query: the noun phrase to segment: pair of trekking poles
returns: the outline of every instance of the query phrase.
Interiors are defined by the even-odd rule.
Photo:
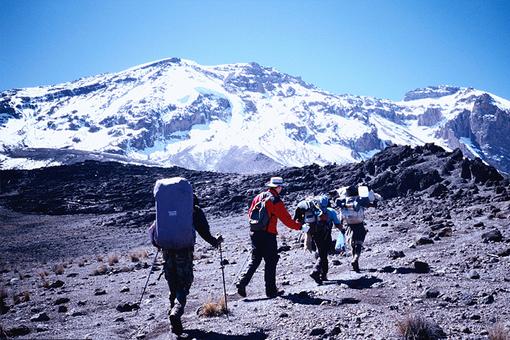
[[[220,265],[222,273],[222,278],[224,298],[225,308],[225,313],[228,319],[228,313],[229,315],[228,306],[226,289],[224,269],[223,252],[222,253],[221,241],[218,246],[219,246],[220,258]],[[159,255],[160,248],[157,248],[157,251],[154,257],[149,274],[146,281],[141,295],[139,301],[137,305],[138,307],[136,311],[135,316],[137,315],[141,307],[141,303],[147,287],[151,275],[154,270],[158,255]],[[158,278],[158,280],[159,280],[164,272],[163,270],[162,272]]]

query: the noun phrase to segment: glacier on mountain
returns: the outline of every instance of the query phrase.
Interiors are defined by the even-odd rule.
[[[254,63],[203,66],[188,60],[172,58],[145,64],[117,73],[99,75],[52,86],[10,90],[0,93],[0,165],[1,169],[38,167],[73,162],[91,158],[165,166],[176,165],[192,169],[244,173],[269,171],[282,167],[363,161],[390,144],[418,145],[432,142],[447,149],[460,148],[469,156],[478,157],[504,171],[510,171],[510,101],[470,87],[436,86],[409,91],[400,102],[370,97],[331,94],[294,77]]]

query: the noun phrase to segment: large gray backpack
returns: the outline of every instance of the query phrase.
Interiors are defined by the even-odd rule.
[[[160,247],[170,249],[180,249],[193,247],[195,243],[195,230],[193,226],[193,194],[191,184],[185,178],[177,177],[162,179],[157,181],[154,188],[154,194],[156,202],[156,221],[155,240]]]

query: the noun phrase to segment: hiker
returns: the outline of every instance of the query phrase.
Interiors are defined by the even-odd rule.
[[[278,291],[276,284],[276,269],[279,258],[277,251],[277,221],[279,220],[289,228],[296,230],[302,230],[302,224],[293,220],[280,197],[282,191],[285,184],[281,177],[271,177],[270,181],[265,185],[270,189],[257,195],[253,200],[249,209],[248,213],[250,220],[250,235],[252,247],[251,258],[248,268],[236,285],[238,293],[241,297],[246,297],[246,288],[263,258],[265,263],[264,275],[266,296],[270,298],[274,298],[283,294],[283,291]],[[260,221],[256,221],[255,212],[259,213],[262,217]]]
[[[186,299],[193,281],[193,256],[196,230],[201,237],[212,246],[217,248],[224,239],[220,234],[215,237],[211,235],[210,228],[204,213],[199,204],[198,197],[192,193],[191,186],[187,180],[179,177],[169,179],[157,180],[154,190],[156,200],[156,220],[151,227],[151,242],[157,247],[162,249],[164,262],[164,272],[169,288],[170,309],[168,313],[171,325],[172,332],[179,336],[183,331],[181,319],[186,303]]]
[[[364,220],[364,209],[370,207],[376,207],[378,202],[383,199],[379,194],[375,193],[366,186],[350,186],[338,189],[338,198],[336,198],[336,205],[340,210],[342,223],[346,229],[347,242],[350,246],[353,258],[351,262],[352,268],[355,272],[360,272],[359,260],[366,235],[368,231],[365,227]]]
[[[305,199],[298,203],[294,216],[295,219],[309,226],[309,230],[307,234],[308,239],[311,239],[312,243],[316,248],[318,253],[318,257],[310,276],[319,285],[328,280],[327,275],[329,267],[328,262],[328,255],[330,251],[332,243],[331,236],[331,230],[333,225],[343,233],[344,233],[341,223],[335,210],[329,206],[329,199],[326,195],[322,195],[315,198],[311,198]]]

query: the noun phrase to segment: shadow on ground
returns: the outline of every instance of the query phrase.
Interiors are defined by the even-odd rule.
[[[339,285],[344,284],[348,286],[349,288],[354,289],[366,289],[371,288],[374,284],[378,283],[383,282],[383,280],[379,278],[372,276],[364,276],[356,279],[342,280],[330,280],[330,282],[335,283]]]
[[[242,335],[229,335],[213,332],[209,332],[197,329],[186,330],[186,332],[181,336],[177,339],[195,339],[199,340],[203,339],[212,340],[223,340],[250,339],[259,340],[266,339],[267,335],[261,331],[253,332],[248,334]]]

